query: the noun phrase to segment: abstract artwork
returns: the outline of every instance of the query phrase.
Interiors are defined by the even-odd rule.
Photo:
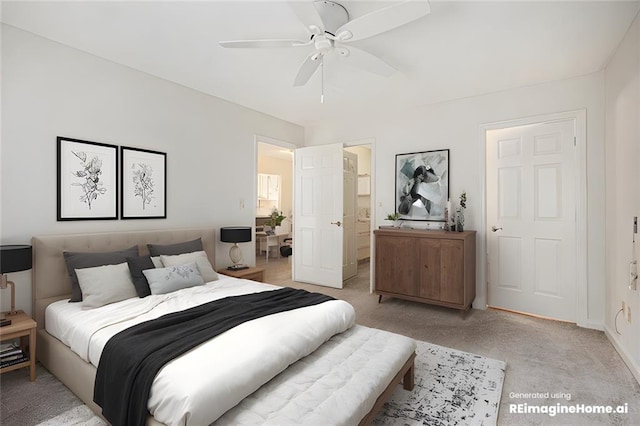
[[[117,146],[101,143],[62,137],[57,137],[57,221],[78,220],[114,220],[118,218],[117,193],[118,188],[117,175],[118,155]]]
[[[121,147],[122,165],[121,175],[122,189],[122,219],[166,218],[166,153],[142,149],[126,147]]]
[[[439,150],[400,154],[396,154],[395,201],[396,212],[400,213],[400,219],[411,220],[445,221],[444,211],[449,197],[449,149]]]

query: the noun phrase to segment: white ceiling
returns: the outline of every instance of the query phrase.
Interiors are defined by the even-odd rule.
[[[64,2],[2,1],[2,21],[11,25],[130,67],[301,125],[311,125],[341,117],[372,116],[428,104],[577,76],[603,70],[640,8],[639,1],[519,1],[483,2],[432,1],[430,15],[391,31],[352,44],[378,56],[400,71],[391,77],[380,77],[349,65],[348,59],[329,56],[325,61],[324,83],[325,103],[320,105],[321,78],[318,71],[304,87],[292,87],[299,66],[313,47],[261,49],[223,49],[217,42],[223,40],[267,38],[306,39],[306,31],[286,1],[142,1],[80,1]],[[394,2],[340,0],[352,19]]]

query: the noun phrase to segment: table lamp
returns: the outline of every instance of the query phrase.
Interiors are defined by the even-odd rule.
[[[243,259],[243,255],[238,243],[249,242],[252,240],[252,227],[234,226],[231,227],[222,227],[220,230],[220,240],[223,242],[234,243],[230,249],[229,254],[230,258],[233,263],[234,264],[227,269],[234,270],[239,270],[248,268],[248,266],[241,263]]]
[[[11,310],[5,315],[14,315],[17,313],[15,307],[15,285],[13,281],[9,281],[6,274],[9,273],[22,271],[32,269],[32,247],[29,245],[0,245],[0,273],[2,274],[0,284],[0,289],[5,289],[9,286],[11,290]]]

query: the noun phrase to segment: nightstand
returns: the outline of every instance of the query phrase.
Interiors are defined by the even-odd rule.
[[[264,282],[264,276],[265,268],[249,267],[250,268],[240,270],[236,270],[222,269],[217,271],[218,273],[237,278],[257,281]]]
[[[30,367],[30,381],[34,381],[36,377],[36,371],[35,367],[36,359],[36,329],[37,323],[23,311],[19,310],[16,314],[11,315],[4,313],[4,317],[11,320],[12,324],[0,328],[0,342],[20,338],[20,346],[24,352],[28,344],[29,350],[29,359],[23,362],[2,368],[0,368],[0,374],[22,368]]]

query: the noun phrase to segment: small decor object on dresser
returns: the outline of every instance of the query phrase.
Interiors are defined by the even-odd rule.
[[[461,233],[464,229],[464,225],[465,219],[464,212],[466,208],[466,192],[462,192],[460,196],[459,208],[457,212],[456,219],[456,230]]]
[[[166,218],[166,153],[142,149],[126,147],[121,147],[122,165],[121,176],[122,188],[122,219]]]
[[[401,224],[400,219],[400,214],[397,212],[393,212],[395,213],[390,213],[386,216],[385,220],[390,221],[392,222],[392,226],[395,227],[400,227]]]
[[[62,137],[57,137],[57,221],[80,220],[116,220],[118,215],[117,202],[117,169],[118,157],[117,146],[106,144]]]
[[[400,219],[413,220],[444,221],[446,205],[449,197],[449,149],[419,152],[396,155],[395,200],[396,210],[400,215]]]

